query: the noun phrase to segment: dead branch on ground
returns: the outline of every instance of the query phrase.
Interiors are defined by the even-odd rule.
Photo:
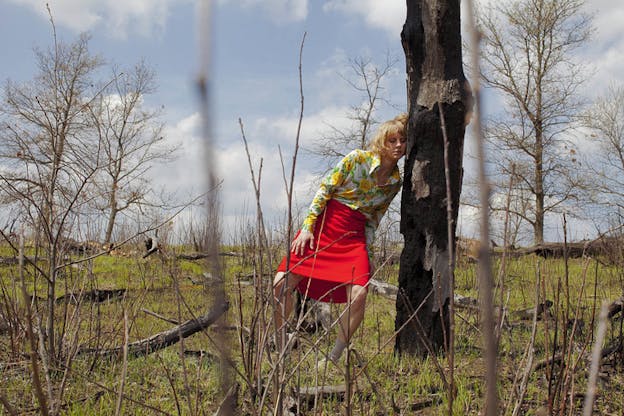
[[[229,303],[226,302],[216,306],[213,310],[197,318],[190,319],[183,323],[167,330],[156,334],[148,338],[128,344],[128,355],[136,357],[140,356],[144,356],[165,348],[178,342],[182,339],[186,338],[208,327],[217,321],[229,308]],[[104,356],[119,356],[123,351],[123,346],[119,346],[108,349],[99,349],[83,348],[79,349],[78,354],[95,353]]]

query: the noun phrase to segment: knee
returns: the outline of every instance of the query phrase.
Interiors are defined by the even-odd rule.
[[[273,281],[273,289],[274,295],[276,298],[280,296],[284,291],[285,277],[285,273],[281,272],[278,272],[275,277]]]
[[[273,289],[276,296],[280,295],[285,292],[291,292],[297,285],[302,277],[295,275],[291,274],[287,275],[283,272],[278,272],[275,276],[273,283]]]
[[[351,288],[350,295],[350,302],[353,304],[359,304],[363,305],[365,303],[367,295],[367,288],[362,286],[357,285],[353,285]]]
[[[273,287],[275,288],[279,286],[283,285],[284,281],[284,277],[285,273],[283,272],[277,272],[274,278],[273,283]]]

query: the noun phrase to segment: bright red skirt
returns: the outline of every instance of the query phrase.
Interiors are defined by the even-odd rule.
[[[314,230],[315,242],[314,250],[307,248],[303,257],[291,252],[287,268],[287,256],[283,259],[278,268],[279,272],[289,272],[303,277],[297,287],[298,291],[308,297],[325,302],[343,303],[347,302],[346,285],[353,284],[367,287],[370,275],[370,266],[366,242],[365,229],[366,219],[364,215],[334,200],[329,200],[324,211],[317,219]]]

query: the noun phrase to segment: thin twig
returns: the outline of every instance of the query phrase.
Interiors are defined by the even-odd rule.
[[[523,360],[525,363],[521,378],[519,383],[517,397],[512,414],[512,416],[517,416],[519,413],[527,391],[529,377],[532,371],[534,356],[534,349],[537,327],[538,308],[536,307],[534,311],[531,333],[531,337],[529,342],[525,349]],[[535,304],[539,306],[539,290],[541,277],[539,266],[536,270],[535,299]],[[517,373],[512,386],[512,399],[515,397],[516,393],[517,378],[518,374]]]
[[[33,385],[35,396],[39,403],[42,415],[47,416],[48,414],[48,406],[41,384],[39,367],[36,356],[37,354],[37,343],[34,335],[32,314],[25,283],[24,268],[24,237],[23,232],[20,233],[19,250],[19,274],[21,283],[22,295],[26,306],[27,330],[27,334],[31,349],[29,356],[31,361]],[[45,354],[44,350],[41,354]]]
[[[180,321],[166,317],[157,313],[144,308],[139,309],[145,313],[152,316],[162,320],[166,322],[171,323],[175,325],[179,325]]]
[[[264,312],[259,314],[259,305],[267,304],[264,300],[265,289],[263,276],[264,272],[264,256],[269,254],[267,234],[264,222],[260,196],[263,161],[261,157],[259,166],[258,179],[255,179],[255,173],[242,121],[239,117],[239,124],[247,158],[256,201],[256,218],[257,228],[256,237],[258,250],[255,254],[256,261],[254,263],[255,271],[253,275],[254,279],[254,301],[252,313],[252,323],[250,327],[253,331],[249,337],[255,341],[257,335],[257,341],[250,345],[258,346],[254,355],[250,350],[246,355],[244,349],[244,339],[242,330],[238,332],[241,349],[241,357],[247,355],[247,359],[242,361],[249,377],[256,377],[256,389],[261,388],[262,380],[261,363],[265,350],[268,328]],[[239,279],[239,307],[238,311],[241,324],[243,320],[242,295]],[[271,259],[268,255],[268,268],[272,270]],[[265,331],[256,331],[258,323]],[[272,295],[270,295],[271,305],[275,303]],[[254,370],[254,357],[256,367]]]
[[[127,312],[124,307],[123,315],[124,333],[123,358],[122,370],[117,399],[115,411],[115,416],[121,415],[124,394],[123,394],[125,385],[128,365],[128,348],[129,338],[128,317]]]
[[[299,62],[298,67],[299,81],[300,109],[291,167],[290,178],[287,189],[288,208],[287,209],[287,228],[286,241],[290,242],[293,234],[292,219],[292,202],[297,159],[304,109],[303,79],[302,72],[302,63],[303,51],[307,32],[304,32],[300,46],[299,53]],[[275,375],[275,404],[278,416],[283,415],[283,392],[286,385],[286,380],[283,376],[285,372],[282,372],[281,365],[278,365],[278,370]],[[279,340],[283,343],[286,339],[286,324],[280,328],[275,328],[275,339]],[[283,304],[277,305],[274,302],[274,298],[272,295],[273,309],[280,307],[282,316],[284,316]],[[287,250],[286,266],[288,268],[290,260],[290,251]],[[288,287],[287,280],[282,286],[282,288]],[[286,272],[285,279],[290,278]],[[279,346],[283,350],[286,346]],[[282,168],[284,173],[284,166],[282,162]],[[281,334],[276,333],[281,329]]]
[[[480,227],[481,246],[479,252],[479,288],[481,292],[482,321],[485,347],[486,379],[485,416],[495,416],[498,412],[497,381],[497,349],[495,336],[493,331],[494,327],[492,296],[492,274],[490,265],[489,240],[489,199],[490,193],[485,170],[485,159],[484,142],[481,121],[480,84],[479,74],[480,76],[479,52],[480,34],[476,26],[473,1],[468,1],[467,4],[469,32],[471,37],[472,49],[471,61],[473,70],[472,88],[474,99],[473,128],[477,142],[478,173],[480,186],[480,202],[481,206]]]
[[[443,103],[439,102],[438,107],[440,114],[441,127],[444,140],[444,162],[446,187],[447,229],[448,271],[449,286],[450,290],[449,315],[448,354],[449,376],[449,391],[447,391],[448,399],[448,411],[449,416],[453,416],[453,406],[455,394],[454,365],[455,351],[454,291],[455,280],[454,275],[454,227],[450,171],[449,160],[449,144],[443,108]],[[444,309],[440,308],[441,312]]]
[[[505,320],[505,311],[503,299],[504,299],[504,289],[505,285],[504,278],[506,274],[506,264],[509,247],[509,242],[508,240],[509,234],[510,208],[511,204],[511,196],[514,184],[516,164],[512,164],[507,193],[503,237],[503,250],[502,254],[497,278],[497,282],[499,293],[499,319],[496,328],[496,344],[500,345],[500,338]]]
[[[602,345],[606,333],[608,308],[608,304],[603,302],[600,312],[596,338],[592,351],[592,359],[589,374],[588,381],[583,410],[583,416],[591,416],[593,412],[593,405],[596,392],[596,388],[598,373],[600,366]]]
[[[17,411],[13,408],[4,394],[0,393],[0,402],[4,407],[7,412],[12,416],[16,416],[18,415]]]

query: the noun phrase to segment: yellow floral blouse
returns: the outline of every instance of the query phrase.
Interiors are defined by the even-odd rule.
[[[399,169],[397,166],[384,186],[378,186],[373,175],[380,166],[380,159],[378,155],[370,151],[360,150],[354,150],[344,157],[323,180],[309,208],[307,216],[303,222],[302,229],[312,232],[316,221],[330,199],[333,199],[363,214],[367,218],[365,234],[367,244],[369,248],[373,241],[375,232],[385,212],[402,185]]]

